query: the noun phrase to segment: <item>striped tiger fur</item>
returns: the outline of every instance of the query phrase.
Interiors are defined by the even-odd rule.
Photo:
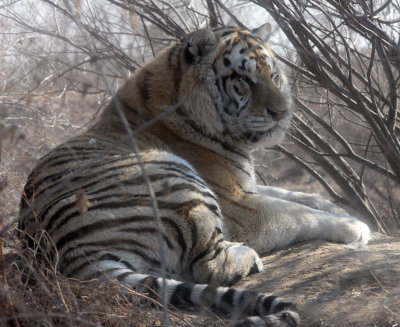
[[[231,27],[198,30],[184,41],[171,46],[133,75],[117,93],[100,118],[89,130],[59,146],[41,159],[28,178],[22,199],[19,226],[20,233],[33,247],[45,230],[57,252],[61,270],[65,275],[81,279],[111,277],[143,291],[150,286],[156,293],[166,292],[170,304],[205,304],[245,316],[236,326],[296,326],[300,318],[293,304],[276,296],[228,287],[244,277],[264,269],[258,255],[295,242],[316,238],[347,243],[367,244],[369,237],[368,227],[319,195],[288,191],[256,184],[251,152],[254,148],[276,145],[289,127],[292,113],[284,77],[280,72],[270,50],[265,42],[268,25],[252,31]],[[122,112],[140,149],[140,155],[135,154],[121,118]],[[146,177],[154,190],[160,227],[158,231]],[[165,281],[161,277],[163,264],[168,277]],[[160,256],[158,234],[165,252]]]

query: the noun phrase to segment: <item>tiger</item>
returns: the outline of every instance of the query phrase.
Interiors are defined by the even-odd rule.
[[[368,226],[318,194],[308,194],[257,184],[252,152],[258,148],[271,148],[281,142],[290,126],[293,113],[288,83],[267,41],[271,26],[267,24],[253,30],[236,27],[205,28],[194,31],[183,40],[170,45],[126,80],[98,118],[88,130],[58,146],[40,160],[27,179],[21,200],[18,231],[21,239],[31,247],[37,247],[44,234],[49,236],[52,246],[41,246],[49,252],[56,248],[59,269],[65,276],[85,280],[109,278],[144,292],[149,288],[156,294],[165,294],[166,303],[175,307],[183,305],[204,305],[240,315],[234,326],[297,326],[301,316],[293,303],[276,295],[232,287],[236,282],[249,275],[263,271],[263,264],[259,255],[302,241],[318,239],[362,246],[368,243],[370,230]]]

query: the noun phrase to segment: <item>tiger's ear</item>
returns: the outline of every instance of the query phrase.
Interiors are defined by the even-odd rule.
[[[189,37],[185,54],[186,59],[189,64],[198,63],[215,49],[218,43],[218,40],[215,34],[209,29],[201,29],[191,34]]]
[[[265,23],[259,27],[252,30],[251,29],[252,34],[253,34],[259,37],[262,41],[267,42],[271,34],[271,24],[267,23]]]

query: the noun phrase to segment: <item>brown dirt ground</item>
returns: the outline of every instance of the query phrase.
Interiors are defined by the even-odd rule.
[[[297,304],[302,316],[302,326],[350,326],[354,327],[363,326],[393,327],[400,323],[400,239],[387,237],[379,234],[374,234],[373,238],[368,246],[358,249],[352,249],[344,245],[318,241],[305,243],[274,252],[263,259],[265,271],[259,274],[246,279],[239,285],[261,291],[277,293],[288,298]]]

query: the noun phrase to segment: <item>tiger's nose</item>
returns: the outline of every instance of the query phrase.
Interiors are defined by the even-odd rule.
[[[287,108],[279,109],[275,109],[267,108],[266,111],[275,121],[278,121],[282,119],[285,115],[287,110],[285,109]]]

